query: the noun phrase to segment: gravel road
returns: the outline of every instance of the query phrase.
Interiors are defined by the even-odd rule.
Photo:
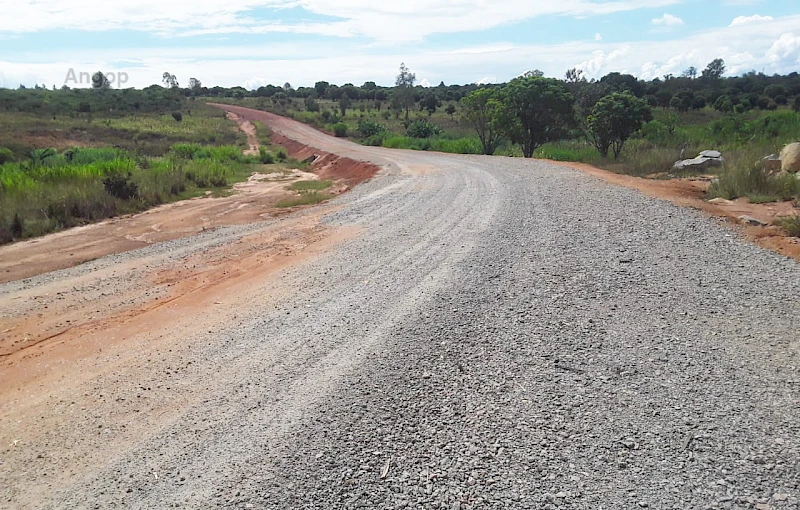
[[[340,207],[323,220],[333,226],[356,227],[360,233],[320,257],[283,271],[278,279],[294,293],[266,307],[255,304],[170,361],[171,371],[121,373],[116,383],[133,392],[145,392],[167,380],[203,388],[203,394],[168,423],[106,458],[77,482],[42,492],[39,508],[250,508],[611,509],[800,508],[800,264],[756,247],[704,215],[610,185],[573,170],[537,161],[387,150],[355,146],[294,123],[269,117],[273,129],[317,148],[384,165],[381,175],[336,200]],[[36,459],[5,455],[4,469]],[[76,440],[55,430],[52,443]],[[25,486],[7,494],[9,509]]]

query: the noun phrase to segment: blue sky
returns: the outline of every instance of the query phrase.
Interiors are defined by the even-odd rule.
[[[794,0],[407,0],[403,2],[378,2],[363,0],[240,0],[228,3],[217,0],[50,0],[7,0],[0,6],[0,87],[40,84],[62,86],[71,68],[77,76],[99,70],[113,76],[127,76],[126,86],[144,87],[159,82],[164,70],[176,75],[183,85],[193,76],[207,85],[256,87],[265,84],[308,86],[319,80],[360,84],[368,80],[391,86],[400,62],[405,62],[423,84],[489,82],[504,82],[530,69],[541,69],[546,75],[562,77],[567,68],[580,67],[588,77],[599,77],[612,71],[628,72],[647,79],[670,73],[677,74],[691,65],[702,69],[713,58],[724,57],[732,75],[756,69],[770,74],[800,71],[800,2]],[[69,86],[90,86],[71,82]]]

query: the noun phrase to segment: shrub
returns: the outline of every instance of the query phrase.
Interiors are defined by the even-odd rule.
[[[18,238],[22,238],[24,229],[23,225],[23,221],[19,214],[15,212],[11,225],[10,230],[13,237]]]
[[[132,176],[131,173],[122,174],[121,173],[110,175],[103,179],[103,184],[106,191],[110,196],[121,199],[126,200],[137,198],[139,193],[138,185],[131,180]]]
[[[358,130],[364,138],[368,138],[373,136],[378,135],[386,131],[386,128],[382,125],[376,122],[361,119],[358,124]]]
[[[800,215],[789,216],[778,221],[778,224],[786,230],[787,234],[793,237],[800,237]]]
[[[284,148],[280,147],[276,152],[276,159],[281,162],[284,162],[287,158],[287,154]]]
[[[793,104],[793,110],[796,112],[800,113],[800,95],[799,95],[795,97]]]
[[[341,122],[337,123],[332,126],[336,137],[346,137],[347,135],[348,128],[347,124],[343,123],[344,122]]]
[[[439,135],[441,131],[437,125],[425,119],[419,119],[410,123],[407,128],[407,136],[414,138],[429,138],[432,136]]]
[[[272,154],[266,150],[264,146],[259,146],[259,161],[263,164],[270,164],[274,163],[274,158]]]
[[[183,117],[181,112],[176,111],[171,113],[172,116],[175,121],[180,122],[182,121]]]
[[[14,158],[13,152],[9,149],[5,148],[0,148],[0,165],[2,165],[9,162],[12,162]]]
[[[304,100],[305,106],[307,111],[312,112],[319,112],[320,109],[318,104],[316,100],[311,97],[309,97]]]

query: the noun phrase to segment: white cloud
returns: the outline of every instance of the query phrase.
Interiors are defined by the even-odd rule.
[[[423,79],[419,81],[419,85],[425,88],[427,88],[431,86],[431,84],[427,79],[423,78]]]
[[[792,33],[784,33],[778,40],[774,42],[766,54],[767,59],[771,62],[776,63],[787,61],[796,63],[800,62],[800,36],[796,36]]]
[[[183,84],[193,75],[207,85],[282,84],[287,81],[296,86],[310,86],[321,79],[341,84],[348,82],[359,84],[369,80],[385,85],[393,84],[399,63],[403,61],[419,76],[423,76],[433,83],[458,83],[483,82],[502,82],[514,77],[533,63],[548,76],[563,77],[565,70],[575,66],[583,68],[588,78],[598,78],[610,72],[627,70],[646,79],[671,74],[678,75],[690,65],[702,70],[713,58],[725,58],[729,76],[755,70],[770,74],[797,71],[800,54],[800,14],[761,23],[747,24],[735,27],[706,28],[666,40],[653,41],[632,39],[624,43],[598,42],[589,38],[561,44],[490,44],[440,50],[424,45],[414,47],[402,46],[382,48],[380,54],[348,40],[336,40],[324,45],[311,42],[262,45],[238,45],[191,47],[170,44],[149,48],[101,48],[84,51],[78,57],[73,51],[53,49],[11,57],[4,53],[0,65],[0,86],[41,83],[63,85],[67,69],[71,67],[78,71],[127,71],[130,77],[129,86],[143,87],[159,82],[165,69],[176,75]]]
[[[600,33],[596,33],[594,38],[596,42],[597,41],[602,41],[602,35]]]
[[[766,21],[772,21],[774,18],[771,16],[766,16],[755,15],[751,16],[740,16],[735,18],[728,27],[733,27],[739,25],[755,22]]]
[[[507,0],[500,9],[488,5],[486,0],[406,0],[402,2],[375,2],[371,0],[240,0],[236,2],[221,2],[217,0],[120,0],[71,0],[66,7],[63,2],[44,2],[40,0],[19,0],[4,7],[0,25],[0,32],[33,32],[57,29],[100,31],[120,29],[136,30],[164,35],[281,32],[309,33],[347,37],[358,35],[385,42],[418,41],[436,33],[454,33],[486,29],[547,15],[593,16],[646,8],[656,8],[677,4],[682,0],[538,0]],[[280,21],[280,9],[300,7],[309,13],[329,17],[330,21],[285,23]],[[252,12],[268,12],[276,9],[275,19],[256,18]]]
[[[679,17],[666,13],[660,17],[652,20],[652,24],[667,27],[671,27],[683,25],[684,21]]]

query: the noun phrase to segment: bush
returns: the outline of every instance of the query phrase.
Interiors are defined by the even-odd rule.
[[[787,234],[793,237],[800,237],[800,215],[796,215],[794,216],[787,217],[778,221],[778,224],[786,230]]]
[[[276,159],[281,162],[285,162],[287,158],[287,154],[284,148],[280,147],[276,152]]]
[[[800,182],[793,175],[768,177],[759,165],[747,165],[747,158],[720,174],[719,180],[709,188],[708,195],[713,198],[719,197],[731,200],[741,197],[757,197],[759,202],[785,200],[800,196]]]
[[[386,128],[382,125],[376,122],[361,119],[358,124],[358,130],[364,138],[368,138],[385,132]]]
[[[437,125],[425,119],[419,119],[410,123],[407,128],[407,136],[414,138],[429,138],[432,136],[439,135],[441,131]]]
[[[23,221],[19,214],[15,213],[13,220],[11,224],[10,231],[14,238],[22,238],[24,229],[23,225]]]
[[[319,112],[320,109],[318,104],[316,100],[311,97],[309,97],[304,100],[305,106],[307,111],[312,112]]]
[[[176,111],[171,113],[172,116],[175,121],[180,122],[182,121],[183,117],[181,112]]]
[[[263,164],[274,164],[274,158],[272,154],[266,150],[264,146],[259,146],[259,161]]]
[[[334,133],[336,137],[347,137],[348,125],[342,122],[340,122],[338,123],[337,123],[332,126]]]
[[[5,148],[0,148],[0,165],[2,165],[9,162],[12,162],[14,158],[13,152],[9,149]]]
[[[129,172],[126,174],[112,174],[103,179],[103,184],[106,191],[110,196],[121,199],[126,200],[138,198],[139,192],[138,185],[131,180],[132,176]]]

